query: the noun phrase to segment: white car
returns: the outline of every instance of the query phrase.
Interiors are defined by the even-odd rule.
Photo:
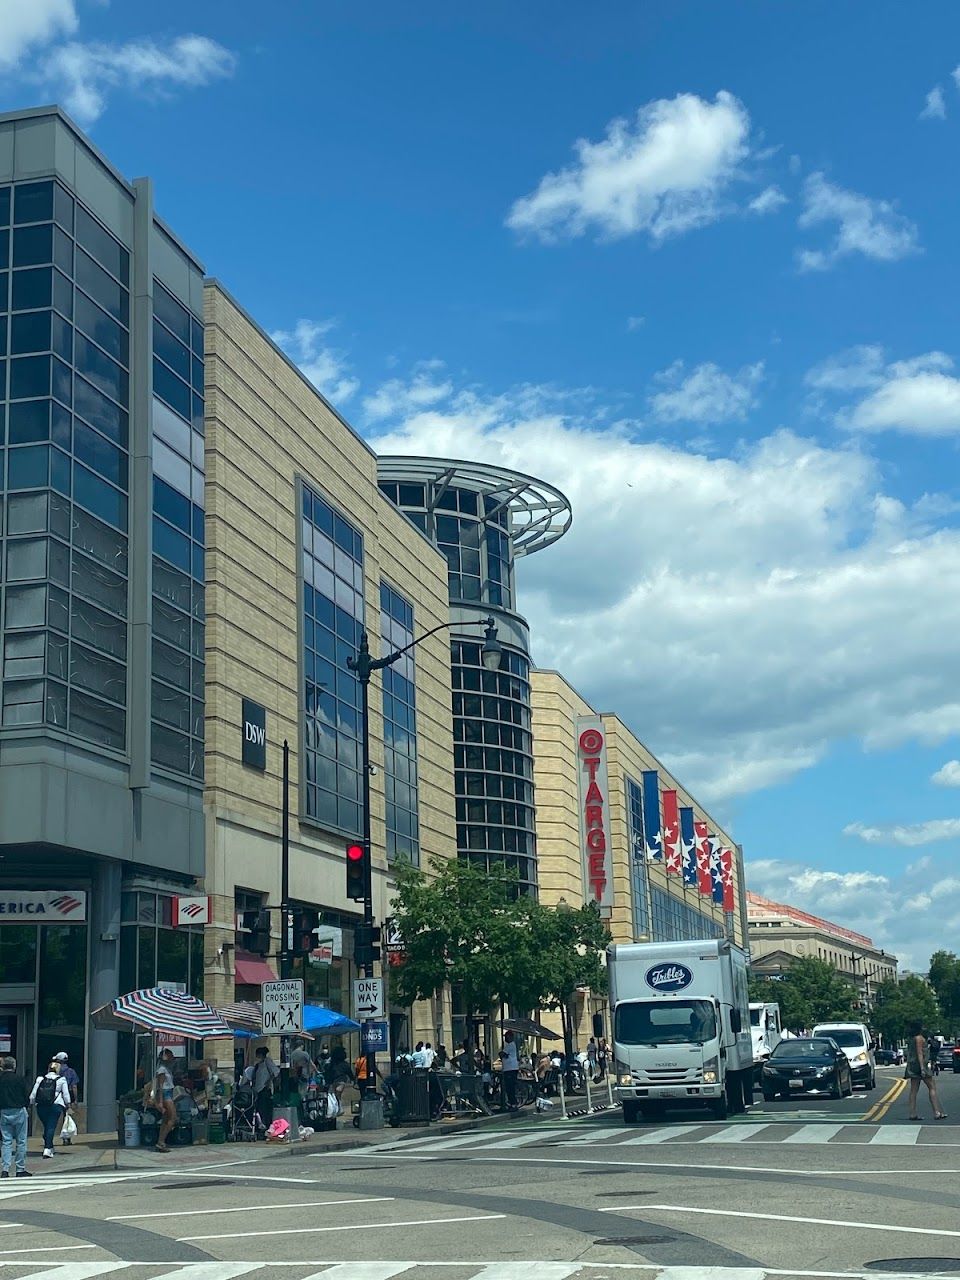
[[[855,1085],[861,1085],[867,1090],[875,1089],[876,1082],[876,1063],[870,1034],[865,1024],[850,1022],[829,1022],[816,1025],[813,1029],[812,1036],[817,1037],[825,1036],[833,1039],[844,1051],[850,1063],[852,1078]]]

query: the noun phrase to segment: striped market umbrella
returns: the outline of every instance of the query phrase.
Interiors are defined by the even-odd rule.
[[[181,1036],[185,1039],[196,1040],[232,1037],[232,1028],[215,1008],[186,993],[160,988],[147,988],[121,995],[92,1013],[91,1020],[98,1029],[160,1033]]]

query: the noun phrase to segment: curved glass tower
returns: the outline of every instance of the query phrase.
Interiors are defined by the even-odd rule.
[[[487,868],[496,862],[516,869],[524,892],[535,892],[537,884],[530,691],[529,627],[515,607],[514,560],[552,545],[571,526],[572,514],[569,502],[559,490],[529,476],[501,468],[456,460],[393,456],[378,459],[380,488],[447,557],[450,602],[456,802],[459,855]],[[491,614],[495,617],[505,655],[499,672],[484,671],[480,656],[482,628],[471,624]]]

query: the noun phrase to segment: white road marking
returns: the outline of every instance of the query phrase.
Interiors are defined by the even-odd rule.
[[[506,1148],[514,1148],[535,1143],[539,1143],[543,1141],[544,1135],[537,1133],[532,1134],[522,1134],[518,1136],[510,1137],[496,1143],[495,1145],[497,1149]]]
[[[760,1123],[750,1123],[734,1125],[711,1136],[706,1141],[719,1144],[743,1142],[769,1127],[767,1122]]]
[[[631,1211],[697,1214],[834,1227],[894,1233],[920,1234],[928,1236],[960,1238],[960,1231],[860,1222],[849,1220],[834,1220],[828,1219],[698,1207],[651,1204],[625,1205],[601,1208],[595,1211],[604,1213]]]
[[[177,1242],[188,1242],[223,1239],[256,1238],[289,1234],[302,1235],[366,1229],[381,1229],[426,1225],[438,1225],[479,1222],[506,1218],[505,1214],[488,1215],[394,1222],[383,1222],[348,1224],[310,1228],[303,1227],[255,1232],[211,1234],[177,1238]]]
[[[622,1124],[616,1128],[607,1127],[594,1129],[589,1133],[582,1136],[568,1139],[560,1145],[571,1145],[595,1142],[611,1136],[622,1135],[625,1131],[626,1126]]]
[[[376,1149],[378,1153],[383,1154],[388,1153],[392,1155],[397,1147],[410,1148],[415,1148],[419,1150],[431,1150],[445,1148],[453,1148],[472,1144],[477,1145],[482,1145],[495,1140],[498,1135],[489,1133],[471,1133],[466,1135],[444,1137],[438,1134],[433,1134],[428,1137],[406,1141],[402,1143]],[[324,1155],[328,1153],[313,1153],[317,1155]]]
[[[119,1215],[106,1218],[107,1221],[141,1220],[176,1217],[205,1216],[216,1214],[295,1209],[311,1207],[319,1207],[392,1201],[394,1197],[365,1197],[350,1199],[289,1203],[285,1202],[266,1205],[255,1205],[197,1210],[169,1211],[140,1214]],[[153,1280],[161,1280],[158,1276]]]
[[[59,1265],[31,1274],[30,1280],[90,1280],[94,1277],[107,1274],[124,1268],[132,1264],[124,1262],[115,1262],[106,1261],[90,1263],[74,1262]],[[1,1265],[17,1265],[12,1263],[2,1263]]]
[[[39,1247],[24,1248],[13,1250],[6,1250],[0,1251],[3,1255],[10,1254],[14,1254],[18,1256],[25,1254],[57,1252],[73,1251],[91,1249],[99,1247],[93,1244],[80,1244],[78,1245],[70,1245]]]
[[[537,1263],[535,1274],[538,1280],[567,1280],[581,1270],[583,1264],[579,1263],[570,1264],[555,1262]],[[512,1263],[493,1263],[483,1268],[470,1280],[517,1280],[518,1273],[516,1264]]]
[[[682,1170],[684,1166],[666,1161],[646,1161],[628,1160],[613,1162],[608,1158],[539,1157],[521,1153],[519,1157],[471,1156],[464,1155],[463,1163],[490,1163],[584,1165],[598,1165],[608,1169],[619,1163],[625,1173],[635,1169],[650,1168],[669,1171]],[[816,1170],[790,1169],[791,1176],[828,1177],[903,1176],[903,1168],[875,1170],[857,1167],[852,1169],[822,1169]],[[783,1168],[724,1164],[720,1165],[708,1165],[697,1162],[697,1169],[717,1170],[729,1173],[743,1172],[756,1173],[783,1174]],[[922,1175],[938,1177],[960,1173],[960,1169],[949,1169],[938,1167],[929,1169],[910,1169],[911,1177]],[[419,1160],[430,1161],[435,1157],[411,1155],[399,1158],[409,1161]]]
[[[805,1124],[796,1132],[782,1139],[784,1143],[812,1144],[820,1145],[828,1143],[830,1139],[847,1126],[841,1122],[832,1124]]]
[[[191,1265],[191,1280],[233,1280],[237,1277],[244,1275],[265,1265],[261,1263],[209,1262],[198,1262]],[[152,1277],[152,1280],[183,1280],[179,1266],[175,1266],[174,1270]]]
[[[654,1130],[629,1138],[616,1146],[649,1145],[665,1143],[675,1138],[695,1131],[702,1126],[695,1125],[676,1125],[671,1127]]]
[[[321,1273],[315,1273],[304,1278],[304,1280],[389,1280],[419,1265],[411,1262],[394,1263],[372,1262],[336,1263]]]
[[[904,1145],[911,1146],[916,1144],[920,1135],[920,1125],[899,1125],[893,1124],[879,1127],[870,1140],[869,1145]]]

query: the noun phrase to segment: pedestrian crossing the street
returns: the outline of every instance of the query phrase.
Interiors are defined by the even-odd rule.
[[[566,1127],[539,1127],[518,1134],[510,1131],[484,1131],[448,1137],[438,1134],[378,1146],[375,1152],[358,1152],[354,1155],[432,1155],[455,1150],[465,1154],[472,1151],[531,1150],[542,1148],[575,1150],[591,1147],[630,1148],[653,1146],[663,1149],[675,1146],[783,1145],[898,1147],[929,1146],[943,1147],[960,1146],[960,1132],[954,1142],[950,1130],[930,1125],[808,1122],[791,1123],[780,1120],[748,1122],[663,1125],[639,1130],[634,1126],[591,1126],[572,1124]]]
[[[864,1280],[873,1280],[869,1273],[853,1271],[838,1272],[685,1266],[681,1268],[657,1266],[641,1262],[566,1262],[539,1260],[481,1261],[395,1261],[199,1262],[179,1264],[128,1262],[108,1260],[96,1262],[59,1262],[53,1259],[42,1262],[0,1260],[0,1280],[122,1280],[396,1280],[505,1280],[515,1280],[522,1276],[535,1276],[537,1280],[704,1280]],[[901,1272],[898,1280],[920,1280],[910,1272]]]

